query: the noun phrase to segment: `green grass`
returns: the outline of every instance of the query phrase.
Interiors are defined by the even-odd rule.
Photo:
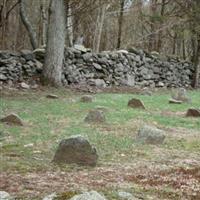
[[[140,145],[133,141],[141,124],[153,124],[166,130],[177,129],[184,129],[184,134],[178,138],[169,132],[165,143],[159,147],[161,151],[161,156],[163,156],[165,151],[171,150],[184,151],[186,156],[191,154],[200,152],[200,137],[188,140],[189,136],[195,134],[200,134],[200,119],[188,118],[175,114],[179,112],[185,113],[188,108],[193,107],[200,108],[200,91],[194,91],[188,92],[192,99],[192,104],[185,104],[177,105],[167,104],[170,97],[169,93],[157,93],[152,96],[147,96],[131,94],[114,94],[104,93],[95,95],[95,101],[92,103],[81,103],[78,101],[81,94],[73,93],[63,89],[59,90],[53,90],[48,91],[61,97],[55,100],[45,98],[47,91],[25,92],[18,94],[10,94],[2,95],[0,102],[0,116],[13,112],[18,114],[26,123],[24,127],[8,126],[4,124],[0,124],[0,141],[1,145],[0,150],[2,161],[0,170],[8,173],[14,170],[22,173],[46,170],[56,170],[57,166],[55,166],[51,163],[56,147],[61,139],[74,135],[82,135],[88,138],[97,148],[99,155],[99,161],[98,166],[105,166],[109,163],[116,165],[119,163],[125,163],[143,160],[148,161],[159,159],[160,155],[155,155],[155,147],[147,145]],[[108,121],[104,124],[89,125],[83,122],[84,118],[89,110],[93,109],[98,106],[103,106],[109,109],[105,114]],[[126,107],[128,100],[134,97],[140,98],[146,106],[147,110],[139,110]],[[166,111],[171,113],[171,115],[162,115],[161,113]],[[24,147],[28,144],[33,144],[33,147]]]

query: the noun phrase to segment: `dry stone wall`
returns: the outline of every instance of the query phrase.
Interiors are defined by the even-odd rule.
[[[192,64],[186,61],[182,61],[178,58],[166,57],[162,57],[155,53],[150,54],[142,50],[130,49],[129,51],[123,50],[108,52],[95,53],[89,52],[85,49],[66,48],[65,53],[65,60],[63,70],[62,81],[64,85],[75,84],[86,84],[100,87],[113,86],[126,86],[157,87],[187,87],[191,85],[194,68]],[[31,52],[26,50],[19,53],[0,52],[0,82],[17,81],[21,81],[35,75],[40,75],[44,58],[44,50],[38,48],[34,54]]]

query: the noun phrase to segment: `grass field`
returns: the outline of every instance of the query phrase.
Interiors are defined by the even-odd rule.
[[[131,94],[100,93],[95,95],[95,101],[92,103],[80,103],[79,99],[82,94],[63,89],[58,90],[52,89],[47,90],[7,92],[2,93],[0,103],[0,117],[13,112],[18,114],[25,122],[25,126],[21,127],[11,126],[0,124],[0,143],[1,163],[0,168],[1,172],[0,189],[8,192],[19,199],[42,199],[44,196],[53,192],[58,192],[64,196],[73,191],[79,192],[84,190],[96,190],[102,193],[109,199],[118,199],[117,192],[121,190],[131,192],[136,197],[142,199],[190,199],[195,200],[200,199],[200,118],[186,118],[184,115],[188,108],[193,107],[200,108],[200,91],[192,91],[188,93],[192,98],[192,104],[171,105],[167,103],[170,96],[169,92],[158,92],[150,96]],[[74,166],[65,166],[59,167],[51,163],[55,150],[60,140],[73,135],[82,135],[89,139],[92,144],[96,147],[99,155],[99,161],[97,167],[93,168],[86,168]],[[134,139],[140,126],[144,124],[153,125],[165,130],[167,136],[163,145],[158,146],[138,144]],[[107,110],[105,113],[107,119],[107,123],[90,125],[83,122],[87,112],[98,106],[104,106]],[[127,107],[127,101],[133,97],[140,98],[144,103],[147,109],[143,110],[132,109]],[[47,99],[45,95],[51,93],[58,94],[59,99]]]

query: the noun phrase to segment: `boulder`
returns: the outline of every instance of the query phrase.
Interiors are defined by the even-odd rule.
[[[165,138],[165,134],[163,130],[158,129],[158,128],[145,125],[145,126],[142,127],[138,132],[138,134],[136,140],[137,141],[148,144],[161,144],[163,143]]]
[[[78,195],[76,195],[69,200],[106,200],[106,199],[102,194],[101,196],[98,192],[94,191],[89,191],[91,192],[86,192],[82,194]]]
[[[187,114],[186,112],[186,117],[200,117],[200,109],[197,109],[192,108],[188,109]]]
[[[87,166],[94,166],[97,164],[98,156],[95,148],[91,146],[91,145],[88,140],[87,140],[81,136],[77,136],[62,140],[59,145],[55,154],[54,159],[53,157],[53,162],[57,163],[70,164],[75,164]]]
[[[93,100],[93,96],[89,95],[85,95],[80,98],[80,102],[87,103],[94,101]]]
[[[24,126],[22,125],[24,125],[23,120],[16,114],[12,113],[0,119],[1,122],[6,123],[10,125]]]
[[[102,123],[106,122],[106,118],[104,114],[101,110],[96,110],[98,109],[94,110],[89,111],[89,112],[85,118],[84,121],[88,123]]]
[[[56,99],[60,98],[56,95],[52,94],[48,94],[47,96],[46,94],[46,98],[52,99]]]
[[[128,107],[141,109],[145,109],[144,103],[140,100],[135,98],[134,98],[130,100],[129,99],[128,106]]]
[[[10,194],[4,191],[0,191],[0,200],[12,200],[13,198],[9,195]]]

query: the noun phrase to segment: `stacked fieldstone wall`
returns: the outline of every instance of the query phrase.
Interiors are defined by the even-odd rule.
[[[84,49],[67,48],[65,51],[65,59],[63,69],[62,81],[64,85],[75,84],[86,84],[100,87],[113,86],[122,86],[161,87],[165,86],[170,87],[187,87],[191,85],[194,68],[190,62],[180,60],[179,58],[165,57],[161,56],[155,52],[150,54],[141,50],[132,49],[129,51],[124,50],[108,52],[95,53],[89,52]],[[13,53],[4,51],[0,52],[0,81],[4,82],[13,81],[11,82],[21,81],[42,73],[42,65],[44,58],[44,50],[38,48],[34,54],[31,52],[26,50],[19,53]]]

